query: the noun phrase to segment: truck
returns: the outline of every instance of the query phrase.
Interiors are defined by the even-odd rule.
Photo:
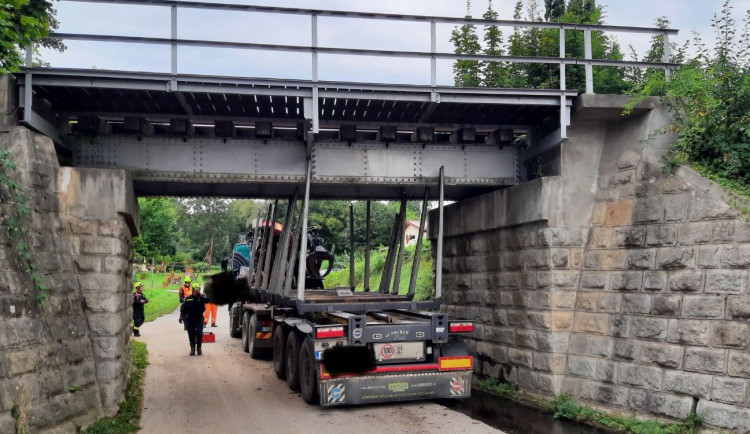
[[[324,246],[315,229],[308,226],[308,205],[310,198],[310,168],[308,164],[304,196],[298,213],[296,196],[288,200],[282,225],[278,214],[279,200],[268,206],[265,218],[256,217],[247,243],[235,245],[231,271],[226,260],[227,272],[213,278],[209,295],[212,301],[228,304],[230,313],[230,335],[241,338],[243,350],[255,359],[271,352],[275,376],[283,380],[309,404],[332,406],[442,398],[457,399],[470,397],[473,360],[461,336],[474,331],[474,320],[454,319],[439,310],[441,300],[443,192],[444,176],[441,168],[439,179],[439,212],[435,286],[432,300],[415,300],[416,275],[419,266],[422,237],[418,240],[408,291],[397,288],[404,257],[404,223],[406,215],[406,199],[402,200],[399,214],[395,216],[391,239],[379,288],[369,288],[369,266],[365,267],[364,291],[354,291],[353,254],[350,260],[350,287],[325,289],[323,280],[333,265],[334,258]],[[369,265],[370,206],[368,201],[365,261]],[[420,235],[424,229],[428,195],[426,189],[422,207]],[[350,207],[350,243],[353,252],[353,208]]]

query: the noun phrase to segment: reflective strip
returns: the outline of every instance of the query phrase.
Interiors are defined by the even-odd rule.
[[[260,332],[256,332],[256,339],[269,339],[272,337],[272,333]]]
[[[471,369],[473,366],[473,357],[469,356],[461,356],[459,357],[442,357],[438,359],[439,367],[440,370]]]

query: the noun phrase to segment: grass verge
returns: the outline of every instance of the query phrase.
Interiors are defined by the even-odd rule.
[[[179,297],[177,293],[168,290],[172,288],[155,288],[151,289],[145,289],[144,293],[149,301],[145,306],[145,322],[150,322],[164,315],[174,312],[179,305]]]
[[[599,410],[584,406],[568,395],[562,394],[550,400],[520,392],[515,386],[507,383],[502,383],[496,378],[481,379],[475,378],[472,384],[477,388],[532,405],[551,413],[556,418],[567,419],[578,422],[604,426],[620,432],[639,434],[693,434],[698,432],[702,422],[702,418],[694,413],[680,423],[664,423],[653,420],[640,420],[633,417],[627,417],[615,415]]]
[[[136,432],[141,428],[138,425],[140,420],[143,400],[143,393],[145,371],[148,364],[147,355],[147,351],[145,343],[136,341],[132,341],[130,364],[130,374],[125,391],[125,400],[120,404],[118,413],[114,417],[101,419],[96,422],[85,429],[82,432],[86,434],[114,434]]]

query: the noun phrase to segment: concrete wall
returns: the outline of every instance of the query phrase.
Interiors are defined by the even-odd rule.
[[[620,412],[670,418],[684,418],[695,408],[710,425],[750,433],[750,295],[747,288],[750,263],[750,225],[724,202],[719,188],[685,167],[672,176],[661,171],[658,159],[671,138],[665,137],[643,144],[651,132],[665,125],[666,115],[654,100],[647,102],[631,117],[621,117],[615,107],[623,101],[595,96],[581,98],[569,130],[570,139],[561,146],[561,176],[544,178],[449,206],[446,211],[444,278],[445,310],[458,316],[477,319],[477,330],[468,342],[477,359],[476,372],[502,378],[530,391],[547,395],[567,393],[593,405]]]
[[[132,190],[132,182],[124,171],[59,168],[53,142],[22,127],[0,127],[0,150],[8,150],[19,167],[12,175],[21,185],[32,213],[23,230],[33,250],[35,264],[44,284],[49,288],[49,296],[42,306],[38,304],[30,277],[9,238],[6,224],[0,232],[0,327],[3,331],[0,335],[0,433],[15,433],[17,424],[10,409],[19,407],[33,432],[72,432],[102,416],[114,414],[122,397],[129,364],[130,307],[132,238],[137,226],[137,207]],[[2,219],[7,219],[11,209],[8,190],[2,187]]]

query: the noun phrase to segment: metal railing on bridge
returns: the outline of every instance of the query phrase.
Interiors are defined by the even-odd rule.
[[[566,90],[566,77],[565,70],[567,65],[583,65],[585,69],[585,93],[594,93],[593,66],[635,68],[654,68],[664,70],[667,75],[675,65],[670,63],[670,35],[676,35],[678,30],[640,27],[522,21],[471,19],[465,18],[310,9],[267,6],[180,1],[142,0],[62,0],[68,2],[80,2],[170,8],[170,38],[74,33],[51,33],[51,37],[63,40],[92,41],[120,43],[170,45],[170,74],[178,74],[179,47],[225,48],[304,53],[311,53],[310,74],[314,83],[319,79],[319,54],[357,56],[372,56],[396,58],[430,59],[430,86],[435,87],[437,83],[437,60],[466,60],[559,65],[559,90]],[[274,15],[282,14],[305,15],[310,17],[311,29],[309,45],[297,45],[188,39],[178,37],[178,9],[198,9],[220,11],[229,13],[250,12]],[[559,57],[541,57],[450,53],[437,51],[437,24],[489,26],[524,28],[559,29]],[[319,32],[318,17],[327,17],[374,21],[399,21],[430,23],[430,51],[377,50],[352,47],[346,48],[322,46],[318,44]],[[662,36],[664,49],[662,62],[646,62],[604,59],[594,59],[592,53],[592,32],[637,33]],[[566,56],[566,32],[584,32],[584,58]],[[31,67],[32,47],[27,48],[27,67]]]

